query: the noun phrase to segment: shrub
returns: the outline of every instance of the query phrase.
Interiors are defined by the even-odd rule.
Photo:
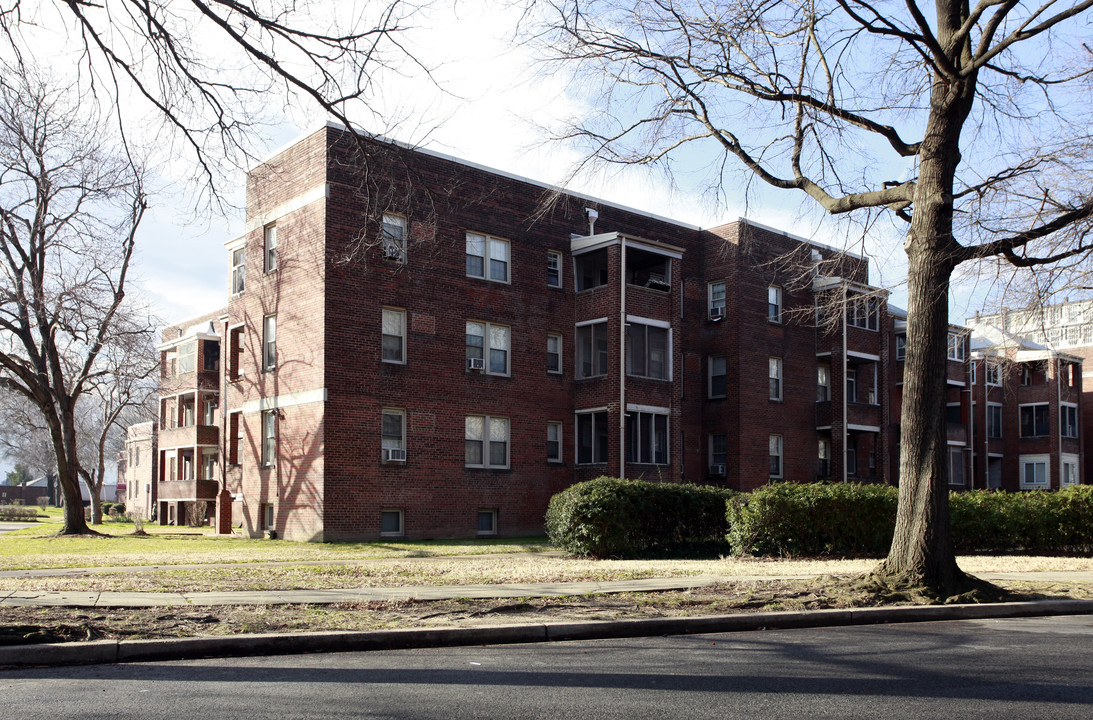
[[[37,522],[38,508],[20,505],[6,505],[0,507],[0,520],[22,522]]]
[[[723,544],[726,531],[725,501],[737,493],[720,488],[687,484],[658,483],[602,477],[591,481],[576,484],[554,496],[548,506],[545,523],[547,533],[554,544],[573,554],[597,557],[630,557],[672,553],[691,553]]]
[[[951,494],[950,510],[955,548],[960,552],[1088,552],[1093,549],[1093,486],[1077,486],[1054,492],[1043,491],[1009,492],[982,490]]]
[[[875,485],[773,483],[730,500],[727,509],[728,540],[734,554],[790,556],[856,555],[884,555],[891,544],[897,503],[897,491],[895,487]]]

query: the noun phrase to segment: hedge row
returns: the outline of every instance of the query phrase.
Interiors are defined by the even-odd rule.
[[[710,487],[601,478],[573,486],[553,497],[547,512],[546,527],[552,542],[571,553],[597,557],[618,557],[706,551],[727,540],[727,549],[739,555],[814,556],[884,555],[891,543],[897,504],[897,488],[884,485],[773,483],[746,494]],[[975,491],[950,494],[950,510],[954,542],[958,552],[1054,552],[1093,553],[1093,486],[1079,486],[1055,492],[1021,492]]]
[[[598,557],[627,557],[700,552],[724,545],[727,528],[725,510],[726,500],[738,493],[721,488],[685,484],[644,482],[603,477],[574,485],[552,498],[546,514],[546,531],[554,544],[574,554]]]

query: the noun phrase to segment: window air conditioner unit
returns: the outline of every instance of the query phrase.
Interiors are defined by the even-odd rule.
[[[712,476],[725,476],[725,465],[721,464],[716,465],[711,465],[709,468],[709,474]]]
[[[723,319],[725,314],[725,307],[711,307],[709,310],[709,318],[714,321],[719,321]]]
[[[383,255],[384,259],[400,260],[402,257],[402,249],[398,244],[391,242],[385,242],[383,245]]]
[[[485,360],[482,358],[467,358],[467,369],[471,371],[483,371],[485,368]]]
[[[385,462],[405,462],[406,458],[406,450],[399,448],[383,448],[383,458]]]

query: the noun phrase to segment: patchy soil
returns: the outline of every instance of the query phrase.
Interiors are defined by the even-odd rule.
[[[116,639],[172,638],[260,633],[351,631],[420,627],[457,627],[507,624],[676,617],[768,611],[926,604],[929,599],[910,593],[898,598],[885,597],[863,586],[858,578],[826,577],[807,580],[784,580],[733,582],[686,591],[491,600],[406,601],[353,604],[100,609],[41,607],[4,607],[0,627],[0,645]],[[1051,598],[1093,598],[1093,584],[1006,583],[1010,601]]]

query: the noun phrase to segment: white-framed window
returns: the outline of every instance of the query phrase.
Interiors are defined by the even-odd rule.
[[[466,321],[466,349],[467,369],[472,370],[480,370],[488,374],[509,375],[510,328],[506,326],[476,321]]]
[[[711,356],[708,360],[708,398],[724,398],[727,394],[727,361],[725,356]]]
[[[626,355],[626,374],[632,376],[659,379],[671,379],[670,341],[671,333],[669,328],[635,322],[627,322],[625,335]]]
[[[768,362],[769,390],[769,400],[782,401],[782,359],[777,357],[769,357]]]
[[[277,363],[276,348],[276,315],[266,315],[263,319],[263,371],[268,371],[274,369]]]
[[[985,381],[987,385],[1000,386],[1002,385],[1002,381],[1001,364],[995,361],[988,360],[986,361],[985,376]]]
[[[1071,438],[1078,438],[1078,406],[1064,402],[1060,407],[1061,433],[1062,437]]]
[[[406,462],[406,440],[405,433],[406,427],[404,410],[395,408],[383,408],[381,412],[381,454],[383,462]]]
[[[857,392],[857,370],[849,367],[846,371],[846,398],[848,402],[856,402]]]
[[[586,378],[606,375],[608,366],[608,323],[604,321],[594,321],[577,325],[576,330],[576,371],[578,378]]]
[[[879,300],[875,297],[864,295],[856,295],[847,299],[846,312],[846,323],[850,326],[876,331],[879,326],[878,318],[879,314]]]
[[[726,304],[726,281],[716,281],[708,283],[708,315],[711,320],[720,320],[725,316]]]
[[[400,263],[406,263],[407,251],[406,217],[394,214],[384,213],[382,217],[381,230],[381,250],[384,259]]]
[[[477,515],[477,536],[497,535],[497,516],[498,514],[496,509],[487,509],[485,510],[478,510]]]
[[[963,361],[965,358],[965,336],[960,333],[949,332],[947,342],[947,356],[949,360],[958,361]]]
[[[963,448],[958,446],[950,446],[948,449],[948,481],[950,485],[963,486],[965,483],[965,478],[964,455]]]
[[[263,466],[273,466],[276,456],[277,432],[277,422],[278,410],[268,410],[261,413],[262,439],[262,453],[261,460]]]
[[[1049,436],[1050,432],[1049,421],[1049,406],[1046,402],[1038,404],[1019,405],[1020,429],[1020,437],[1024,438]]]
[[[562,363],[562,335],[554,333],[547,333],[547,372],[552,373],[560,374],[563,372]]]
[[[263,240],[264,250],[263,257],[264,273],[270,273],[277,269],[277,224],[269,224],[264,227],[263,232]]]
[[[245,341],[245,325],[239,325],[229,329],[228,350],[228,380],[232,382],[240,380],[244,375],[244,369],[242,359],[244,351]]]
[[[263,503],[260,507],[260,512],[262,527],[263,530],[275,530],[275,506],[271,503]]]
[[[783,436],[779,434],[771,434],[769,437],[769,476],[773,478],[781,478],[783,475]]]
[[[817,471],[819,477],[824,478],[830,477],[831,471],[831,466],[830,462],[831,454],[831,444],[829,439],[822,437],[818,439],[818,449],[817,454],[818,462]]]
[[[608,452],[608,412],[601,410],[595,410],[575,413],[577,447],[576,452],[577,464],[587,464],[606,463]]]
[[[386,509],[381,511],[380,526],[380,536],[387,537],[400,537],[404,535],[404,514],[402,510],[396,509]]]
[[[782,288],[777,286],[768,286],[768,322],[775,323],[781,324],[782,320]]]
[[[906,348],[906,335],[900,334],[895,336],[896,352],[896,357],[897,361],[901,361],[905,360]]]
[[[213,480],[217,479],[218,454],[216,450],[212,448],[202,451],[202,479],[209,480]]]
[[[987,437],[993,439],[999,439],[1003,437],[1003,405],[996,403],[987,403]]]
[[[555,251],[547,251],[547,283],[548,287],[561,288],[563,283],[562,276],[562,253]]]
[[[509,241],[487,235],[468,232],[466,236],[466,276],[471,277],[476,277],[496,282],[510,283],[510,248]]]
[[[406,360],[406,310],[391,308],[383,308],[381,320],[381,352],[382,362],[400,364],[404,364]]]
[[[831,374],[829,365],[817,365],[817,402],[826,402],[830,400],[830,394]]]
[[[465,417],[465,465],[469,467],[498,468],[507,468],[509,464],[509,418],[480,415],[470,415]]]
[[[1071,485],[1076,485],[1080,484],[1079,468],[1079,459],[1078,455],[1072,454],[1062,454],[1060,457],[1060,487],[1065,487]]]
[[[664,465],[669,463],[668,440],[668,414],[650,412],[635,411],[627,413],[626,419],[627,463]]]
[[[1019,455],[1020,479],[1020,488],[1025,489],[1040,489],[1049,487],[1050,469],[1050,456],[1046,454],[1040,455]]]
[[[546,429],[547,431],[547,448],[546,457],[548,462],[558,463],[562,462],[562,438],[563,426],[561,422],[555,421],[548,421]]]
[[[177,351],[177,364],[176,368],[178,374],[186,374],[196,371],[196,358],[197,342],[189,342],[180,346]]]
[[[727,456],[727,435],[724,433],[714,433],[709,435],[709,459],[710,465],[709,474],[716,476],[723,476],[726,474]]]
[[[232,251],[231,256],[231,291],[232,295],[237,295],[245,291],[245,248],[239,248]]]
[[[237,410],[228,413],[227,417],[228,423],[227,435],[226,439],[227,445],[227,463],[231,465],[236,465],[240,464],[239,448],[243,446],[242,435],[243,437],[243,426],[241,420],[241,411]]]

